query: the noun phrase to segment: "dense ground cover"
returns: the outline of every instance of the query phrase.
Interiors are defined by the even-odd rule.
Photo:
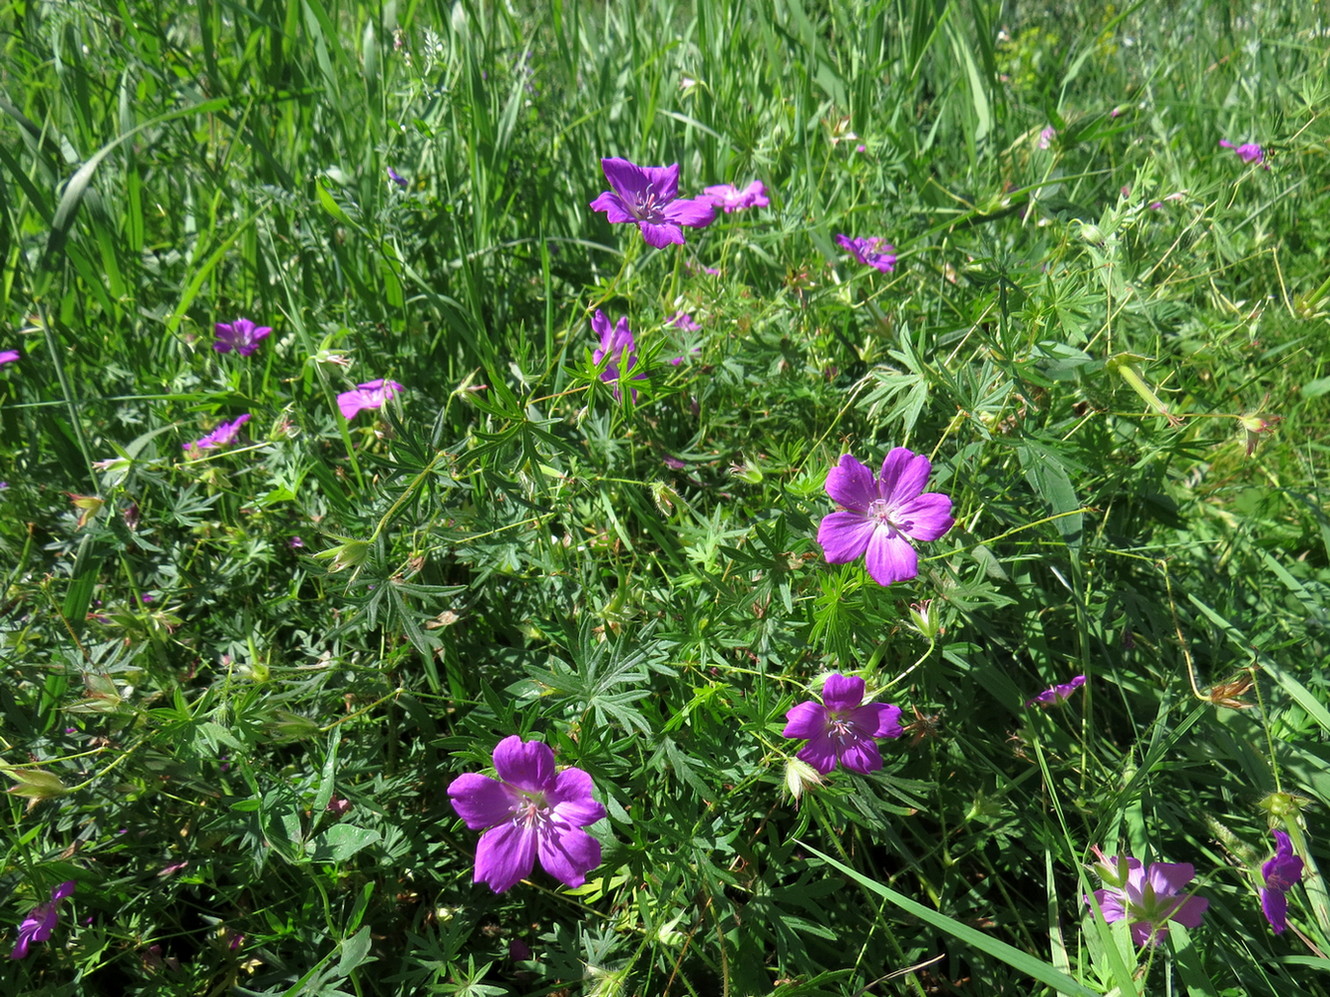
[[[1330,756],[1330,520],[1324,483],[1330,386],[1327,25],[1322,4],[1035,5],[970,2],[627,4],[277,2],[172,4],[0,3],[0,662],[0,768],[7,780],[3,992],[53,994],[1325,994],[1330,902],[1321,873]],[[669,178],[601,159],[678,168],[678,234],[617,219],[669,202]],[[701,226],[705,187],[756,181],[766,194]],[[889,453],[900,487],[869,491]]]

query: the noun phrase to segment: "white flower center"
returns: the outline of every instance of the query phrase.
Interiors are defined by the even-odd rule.
[[[654,188],[654,184],[648,184],[644,190],[637,193],[635,202],[630,208],[631,213],[640,220],[658,224],[663,218],[662,211],[665,201],[659,198],[658,192]]]
[[[897,520],[897,510],[891,503],[884,499],[879,498],[870,502],[867,509],[867,517],[878,524],[898,529],[904,525]]]
[[[519,800],[515,801],[511,808],[512,819],[515,824],[527,829],[535,828],[547,822],[550,817],[551,810],[543,795],[522,792]]]

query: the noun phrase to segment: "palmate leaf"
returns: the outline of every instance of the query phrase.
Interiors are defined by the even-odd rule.
[[[583,624],[572,649],[575,660],[571,663],[553,657],[550,669],[528,668],[530,679],[541,687],[542,696],[558,696],[571,701],[584,713],[590,713],[599,725],[615,724],[644,735],[649,735],[653,727],[647,717],[633,705],[650,694],[646,652],[635,648],[646,643],[639,637],[630,651],[624,642],[598,643],[588,624]]]

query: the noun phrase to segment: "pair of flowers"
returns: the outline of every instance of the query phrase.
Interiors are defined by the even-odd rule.
[[[589,204],[593,210],[605,212],[610,223],[632,223],[637,225],[648,245],[656,248],[685,243],[682,227],[704,228],[714,221],[717,208],[729,213],[770,204],[761,181],[754,181],[741,190],[730,184],[707,187],[701,197],[690,199],[678,198],[679,163],[664,167],[640,166],[619,157],[602,158],[602,169],[612,189],[604,192]]]
[[[548,745],[513,735],[501,740],[492,753],[497,779],[475,773],[460,774],[447,788],[450,804],[470,829],[483,831],[476,852],[473,881],[486,883],[496,893],[504,892],[532,873],[537,859],[550,875],[572,888],[584,884],[587,873],[601,863],[601,844],[583,829],[605,817],[605,807],[594,799],[592,778],[584,769],[572,767],[556,772],[554,752]],[[887,704],[862,704],[865,686],[861,678],[832,674],[824,687],[823,703],[804,702],[789,710],[785,736],[810,739],[798,756],[820,772],[829,773],[838,763],[854,771],[870,772],[883,766],[875,738],[900,736],[900,708]]]
[[[1130,857],[1106,858],[1095,848],[1098,861],[1094,868],[1105,885],[1091,895],[1107,923],[1128,920],[1133,943],[1154,945],[1167,935],[1170,920],[1191,929],[1200,926],[1210,900],[1183,891],[1196,874],[1192,863],[1151,863],[1147,869],[1140,860]],[[1290,837],[1285,831],[1275,829],[1272,833],[1276,843],[1275,854],[1262,865],[1259,893],[1263,914],[1277,935],[1287,929],[1287,893],[1302,877],[1304,860],[1294,853]],[[1087,895],[1086,904],[1093,900]]]
[[[602,158],[602,169],[612,189],[601,193],[590,205],[593,210],[605,212],[610,223],[631,223],[637,225],[647,243],[655,248],[684,243],[683,227],[704,228],[712,223],[717,208],[729,213],[770,204],[764,185],[758,180],[741,189],[729,184],[706,187],[702,197],[687,200],[678,196],[679,164],[664,167],[640,166],[620,157]],[[878,238],[852,238],[839,233],[835,240],[860,262],[884,272],[892,272],[896,260],[893,246]]]

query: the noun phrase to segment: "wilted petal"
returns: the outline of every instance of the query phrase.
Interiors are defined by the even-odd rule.
[[[868,508],[870,503],[879,497],[877,486],[870,468],[849,454],[843,454],[838,463],[829,470],[826,478],[825,489],[833,501],[847,509],[865,512]]]
[[[950,514],[952,503],[951,497],[940,493],[924,493],[903,504],[895,514],[894,519],[901,524],[902,531],[917,541],[932,541],[938,539],[954,525],[955,521]]]
[[[518,789],[533,793],[538,793],[550,789],[555,777],[554,751],[547,745],[538,741],[523,742],[520,736],[512,735],[499,742],[494,751],[494,764],[500,778]]]
[[[1263,914],[1276,934],[1282,934],[1287,929],[1287,899],[1285,891],[1274,889],[1260,889],[1260,898]]]
[[[827,722],[827,710],[821,704],[811,701],[806,701],[791,708],[786,714],[787,723],[782,733],[786,738],[811,739],[823,736],[826,732]]]
[[[822,693],[823,702],[828,710],[843,714],[859,706],[865,693],[865,681],[859,676],[846,676],[839,673],[832,673],[825,682]]]
[[[492,827],[510,819],[513,806],[521,799],[510,788],[491,778],[475,773],[467,773],[456,778],[449,786],[447,792],[454,809],[470,829],[475,830]]]
[[[530,874],[534,868],[537,835],[535,831],[510,821],[486,831],[479,840],[475,863],[474,882],[486,882],[495,893],[502,893]]]
[[[866,555],[866,566],[869,574],[875,581],[884,586],[916,577],[918,573],[918,558],[916,552],[909,542],[893,530],[883,527],[874,530],[867,546]]]
[[[876,530],[876,524],[858,512],[848,511],[831,513],[824,517],[819,527],[817,541],[823,547],[827,561],[832,564],[846,563],[856,559],[866,551]]]
[[[538,844],[541,865],[551,876],[570,887],[580,886],[585,882],[586,874],[601,863],[601,847],[599,841],[586,832],[575,828],[561,828],[557,825],[550,825],[540,834]]]

